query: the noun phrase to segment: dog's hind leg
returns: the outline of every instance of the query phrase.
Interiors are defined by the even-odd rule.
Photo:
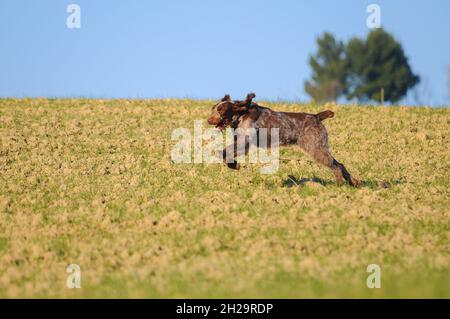
[[[299,146],[317,162],[331,169],[335,176],[338,184],[343,184],[345,179],[351,186],[357,187],[360,183],[358,180],[351,176],[351,175],[343,164],[337,161],[331,154],[329,150],[327,134],[325,128],[320,127],[315,127],[308,131],[306,135],[302,137],[299,142]]]
[[[344,180],[348,182],[350,185],[355,187],[359,185],[360,183],[358,180],[351,176],[351,175],[343,164],[337,161],[330,153],[328,149],[321,148],[323,149],[316,149],[311,152],[307,152],[314,160],[321,164],[330,168],[333,172],[339,185],[343,184]]]
[[[353,177],[351,175],[343,164],[339,162],[335,159],[333,157],[332,163],[330,167],[333,171],[336,176],[337,179],[341,179],[342,181],[342,177],[352,186],[356,187],[359,186],[360,182],[361,181],[359,181]]]

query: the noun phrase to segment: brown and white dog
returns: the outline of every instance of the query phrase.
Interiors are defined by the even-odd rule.
[[[221,130],[229,126],[239,131],[244,133],[237,133],[234,139],[234,143],[223,150],[223,159],[230,169],[238,169],[241,167],[234,158],[248,153],[252,141],[245,132],[249,127],[257,131],[261,128],[266,128],[268,133],[268,139],[270,139],[270,133],[272,128],[278,128],[279,141],[279,145],[286,145],[297,144],[301,149],[312,157],[317,162],[330,168],[335,175],[338,183],[341,184],[346,181],[353,186],[358,186],[360,182],[349,174],[345,166],[334,159],[330,152],[328,142],[328,135],[326,129],[322,123],[323,120],[333,117],[334,113],[328,110],[317,114],[282,112],[277,112],[265,107],[260,106],[252,101],[256,94],[250,93],[244,101],[232,101],[229,95],[225,95],[221,101],[212,107],[211,113],[208,119],[208,123]],[[232,160],[227,162],[227,154],[232,154]],[[246,146],[242,149],[238,148],[239,143]]]

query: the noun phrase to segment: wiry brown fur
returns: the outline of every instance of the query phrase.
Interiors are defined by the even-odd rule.
[[[244,151],[247,155],[250,145],[249,135],[245,133],[247,129],[254,128],[257,132],[259,128],[266,128],[268,132],[268,145],[270,145],[270,134],[271,128],[279,128],[279,141],[280,145],[287,145],[296,144],[316,161],[321,164],[326,166],[332,170],[336,177],[338,183],[341,184],[346,181],[353,186],[357,186],[360,182],[351,176],[343,164],[334,159],[330,152],[328,142],[328,135],[326,129],[322,123],[323,120],[333,117],[334,113],[328,110],[317,114],[282,112],[277,112],[265,107],[260,106],[252,101],[256,94],[250,93],[244,101],[232,101],[228,94],[218,103],[213,107],[208,123],[222,130],[228,126],[235,128],[241,128],[240,132],[245,132],[235,135],[235,143],[223,150],[223,158],[225,163],[227,151],[233,155],[233,160],[226,165],[233,169],[241,168],[234,158],[240,155],[237,145],[239,139],[245,146]]]

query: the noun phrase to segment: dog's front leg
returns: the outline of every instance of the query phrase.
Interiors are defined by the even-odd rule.
[[[247,155],[249,150],[249,140],[247,136],[239,136],[235,135],[233,144],[230,145],[224,149],[222,154],[224,163],[226,163],[228,167],[232,169],[239,170],[241,165],[236,161],[236,157],[243,155]]]

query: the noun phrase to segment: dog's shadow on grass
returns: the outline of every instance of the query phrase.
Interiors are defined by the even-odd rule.
[[[320,184],[324,186],[335,184],[335,182],[330,180],[324,180],[316,177],[310,178],[298,178],[292,175],[289,175],[287,179],[283,180],[282,185],[284,187],[289,188],[299,186],[304,186],[309,182],[316,183]]]
[[[308,182],[319,184],[323,186],[330,186],[337,185],[336,180],[326,180],[319,178],[315,177],[309,178],[298,178],[292,175],[288,175],[288,177],[282,183],[282,187],[289,188],[301,186],[305,186]],[[386,181],[367,180],[363,180],[357,188],[366,188],[375,189],[386,188],[384,189],[390,188],[394,185],[398,185],[404,183],[400,180],[393,180],[388,182]]]

